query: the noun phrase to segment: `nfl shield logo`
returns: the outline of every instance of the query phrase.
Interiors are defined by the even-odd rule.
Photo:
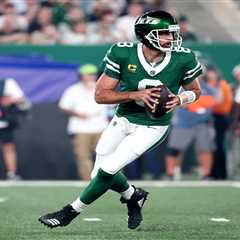
[[[149,72],[151,76],[155,75],[156,71],[155,73],[155,70],[152,70]]]

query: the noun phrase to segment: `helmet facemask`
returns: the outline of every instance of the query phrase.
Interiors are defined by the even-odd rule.
[[[155,29],[149,32],[145,37],[154,48],[155,49],[164,52],[176,51],[180,49],[182,42],[182,38],[180,35],[180,30],[178,25],[171,25],[167,28],[169,29]],[[166,39],[161,39],[161,32],[168,32],[172,33],[173,39],[174,40],[170,41],[170,47],[163,47],[161,44],[161,40],[162,42]]]

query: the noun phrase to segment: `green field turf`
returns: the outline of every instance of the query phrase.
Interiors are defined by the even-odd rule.
[[[118,195],[114,193],[110,192],[90,207],[82,214],[70,225],[64,228],[49,229],[42,225],[37,220],[38,216],[49,211],[56,210],[76,198],[80,189],[77,187],[0,187],[0,240],[116,240],[187,240],[221,240],[240,239],[240,188],[228,187],[147,187],[145,188],[150,191],[149,201],[147,201],[144,209],[144,221],[138,230],[128,230],[127,227],[125,206],[120,204]],[[211,218],[225,218],[230,219],[230,222],[213,222],[209,220]],[[85,218],[99,218],[103,220],[99,222],[87,222],[83,220]]]

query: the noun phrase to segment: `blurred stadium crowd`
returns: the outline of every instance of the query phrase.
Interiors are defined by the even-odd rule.
[[[100,0],[96,1],[80,0],[28,0],[24,1],[20,0],[2,0],[0,3],[0,43],[17,43],[22,44],[26,43],[39,44],[66,44],[70,45],[85,44],[99,44],[112,43],[118,41],[130,41],[135,40],[133,28],[136,18],[144,12],[151,9],[159,9],[166,10],[166,0],[147,0],[143,1],[135,0]],[[182,28],[182,35],[185,40],[197,40],[196,36],[188,28],[188,20],[186,16],[179,16],[180,24]],[[173,15],[177,14],[175,10],[172,10]]]
[[[202,41],[192,30],[187,15],[183,15],[174,9],[168,9],[167,0],[100,0],[94,1],[82,0],[0,0],[0,44],[25,44],[48,45],[88,45],[107,44],[122,41],[135,41],[134,26],[137,17],[147,10],[158,9],[169,11],[178,18],[183,40],[191,42]],[[230,85],[228,79],[224,79],[221,70],[212,63],[206,63],[203,58],[202,63],[206,67],[205,72],[201,79],[201,83],[204,94],[197,103],[191,104],[187,107],[176,111],[173,123],[173,130],[170,136],[168,144],[164,146],[166,151],[166,178],[170,180],[180,180],[184,154],[191,144],[195,142],[195,149],[199,167],[199,178],[204,179],[225,179],[229,178],[240,179],[240,161],[239,157],[240,141],[240,65],[233,66],[232,75],[236,82]],[[109,114],[104,115],[103,110],[93,102],[94,83],[97,78],[97,66],[88,64],[79,69],[78,75],[81,85],[78,83],[65,90],[58,106],[69,118],[68,133],[71,137],[79,177],[84,180],[89,180],[92,164],[92,153],[101,132],[106,125]],[[162,154],[162,149],[156,149],[126,168],[126,172],[130,179],[143,178],[142,172],[148,172],[151,179],[158,179],[162,174],[159,166],[158,155]],[[3,155],[8,178],[18,180],[15,146],[10,144],[14,142],[12,130],[8,132],[0,133],[0,137],[3,144]],[[181,136],[187,136],[183,142]],[[80,94],[86,98],[79,98]]]

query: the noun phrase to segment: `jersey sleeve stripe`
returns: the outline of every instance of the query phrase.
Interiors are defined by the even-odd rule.
[[[108,63],[109,64],[118,69],[120,69],[120,65],[116,63],[111,60],[106,56],[105,59]]]
[[[185,79],[182,80],[185,80],[189,78],[191,78],[197,73],[200,71],[202,71],[202,67],[201,66],[197,69],[196,70],[196,71],[190,75],[189,75],[183,78]]]
[[[107,63],[106,66],[108,69],[113,71],[119,74],[120,74],[120,71],[116,69],[112,66]]]
[[[192,69],[186,72],[186,75],[190,74],[200,67],[201,66],[199,62],[198,62],[196,66],[197,67],[195,67]]]

